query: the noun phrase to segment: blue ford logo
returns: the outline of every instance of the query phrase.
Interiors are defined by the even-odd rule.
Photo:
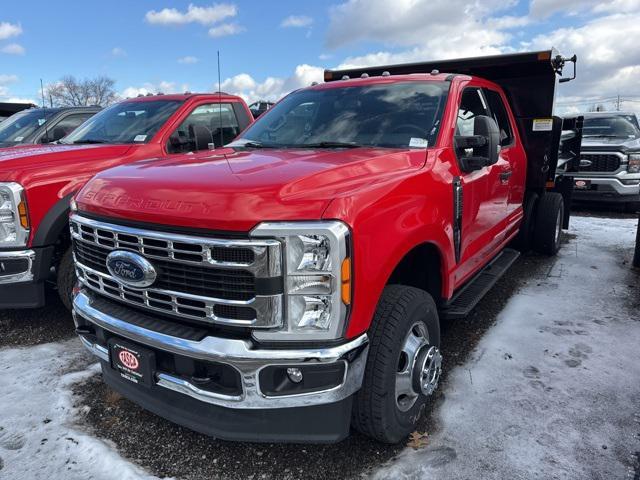
[[[116,281],[124,285],[135,288],[143,288],[148,287],[153,284],[157,276],[157,272],[151,263],[138,254],[133,252],[116,250],[112,252],[107,256],[106,263],[107,268]]]

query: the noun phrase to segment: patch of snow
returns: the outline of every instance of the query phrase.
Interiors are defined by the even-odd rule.
[[[640,418],[640,316],[637,310],[640,293],[637,274],[631,271],[630,261],[635,238],[637,220],[572,217],[571,232],[577,236],[564,245],[552,268],[540,277],[531,278],[500,314],[495,325],[480,341],[467,364],[452,370],[444,386],[445,400],[436,410],[439,427],[427,448],[420,450],[405,449],[397,459],[373,474],[376,479],[418,479],[445,478],[520,479],[543,478],[598,479],[625,478],[632,465],[631,454],[640,450],[640,424],[633,420]]]
[[[91,436],[74,425],[74,421],[82,412],[73,407],[72,385],[95,374],[99,369],[93,358],[85,352],[77,339],[64,342],[25,348],[0,349],[0,477],[15,480],[50,480],[55,479],[76,480],[112,480],[154,479],[140,468],[121,458],[112,446]]]

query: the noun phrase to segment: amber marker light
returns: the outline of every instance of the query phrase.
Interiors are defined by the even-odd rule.
[[[341,294],[342,300],[345,305],[350,305],[351,301],[351,262],[350,258],[345,258],[342,263],[341,270]]]

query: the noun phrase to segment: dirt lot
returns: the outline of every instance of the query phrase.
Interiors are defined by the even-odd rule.
[[[328,446],[251,444],[216,441],[172,424],[145,411],[111,391],[102,383],[91,358],[83,353],[74,337],[70,317],[57,302],[51,307],[37,311],[0,313],[0,354],[0,365],[18,363],[40,365],[38,358],[53,358],[45,379],[35,374],[13,379],[13,367],[0,368],[0,388],[16,389],[19,382],[27,394],[29,382],[33,382],[33,404],[13,405],[4,421],[0,417],[0,468],[18,478],[56,478],[56,472],[70,478],[109,478],[118,471],[120,478],[169,477],[184,479],[217,478],[358,478],[364,474],[385,478],[464,478],[471,472],[483,472],[482,478],[504,478],[501,474],[530,471],[521,452],[511,452],[505,447],[510,439],[530,450],[533,441],[541,477],[602,478],[597,467],[582,470],[587,476],[571,470],[579,462],[591,466],[585,455],[628,471],[632,478],[640,478],[635,452],[640,452],[640,423],[630,434],[629,427],[615,424],[599,442],[597,452],[591,452],[587,438],[584,454],[574,458],[570,451],[586,432],[565,401],[570,388],[586,402],[598,400],[577,385],[563,384],[564,375],[583,377],[592,388],[620,387],[621,406],[632,427],[634,414],[640,422],[640,385],[617,385],[628,379],[614,376],[609,384],[590,383],[603,369],[598,367],[599,356],[582,348],[561,357],[551,380],[538,367],[562,349],[549,341],[570,342],[572,338],[554,334],[567,328],[586,332],[580,343],[593,351],[599,324],[589,321],[589,327],[557,325],[551,309],[538,311],[533,328],[547,332],[531,338],[532,348],[504,350],[500,342],[509,338],[514,329],[526,329],[528,324],[517,320],[533,314],[525,309],[532,303],[553,298],[554,291],[575,280],[570,273],[572,267],[589,282],[597,282],[598,274],[626,272],[622,284],[632,293],[610,297],[596,306],[621,323],[613,332],[624,345],[640,336],[640,324],[625,338],[623,326],[628,326],[632,312],[639,310],[638,275],[631,272],[628,263],[632,246],[621,250],[616,242],[593,247],[606,253],[599,257],[582,251],[583,244],[593,226],[607,229],[601,213],[589,214],[594,220],[580,219],[572,230],[558,260],[537,256],[522,257],[466,320],[444,324],[442,341],[446,375],[411,444],[419,449],[377,444],[355,433],[341,444]],[[538,418],[543,412],[512,400],[541,388],[541,399],[569,424],[558,430],[570,437],[564,442],[544,442],[526,417]],[[497,410],[479,401],[491,416],[487,425],[465,418],[465,410],[481,419],[482,413],[459,394],[479,394],[476,390],[466,392],[469,375],[474,386],[483,385],[483,394],[476,397],[497,403]],[[491,424],[502,424],[512,430],[492,435],[494,440],[485,439],[481,428],[491,431]],[[487,372],[498,366],[507,378],[493,385]],[[66,400],[32,411],[55,393]],[[18,468],[17,458],[34,455],[32,466]],[[632,216],[620,215],[617,227],[630,229]],[[568,297],[563,315],[568,318],[578,306]],[[477,464],[480,449],[483,456],[496,456],[496,463]],[[579,270],[578,250],[593,264]],[[505,385],[510,390],[492,398],[492,390],[503,390]],[[454,418],[479,425],[468,429]],[[465,430],[476,435],[464,445]],[[537,372],[526,368],[535,360]],[[587,241],[602,242],[605,234]],[[627,368],[628,358],[615,366]],[[635,365],[640,365],[636,342]],[[530,300],[518,308],[518,299]],[[579,360],[580,370],[570,366]],[[494,363],[498,353],[503,363]],[[620,412],[611,422],[620,422]],[[559,460],[557,452],[568,452]],[[609,450],[613,458],[601,456]],[[617,270],[606,266],[613,261]],[[40,387],[43,400],[37,400]]]

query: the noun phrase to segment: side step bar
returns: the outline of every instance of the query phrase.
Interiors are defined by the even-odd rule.
[[[511,249],[504,249],[474,277],[459,290],[447,304],[440,310],[440,318],[449,319],[457,319],[466,317],[498,280],[504,274],[520,255],[518,251]]]

